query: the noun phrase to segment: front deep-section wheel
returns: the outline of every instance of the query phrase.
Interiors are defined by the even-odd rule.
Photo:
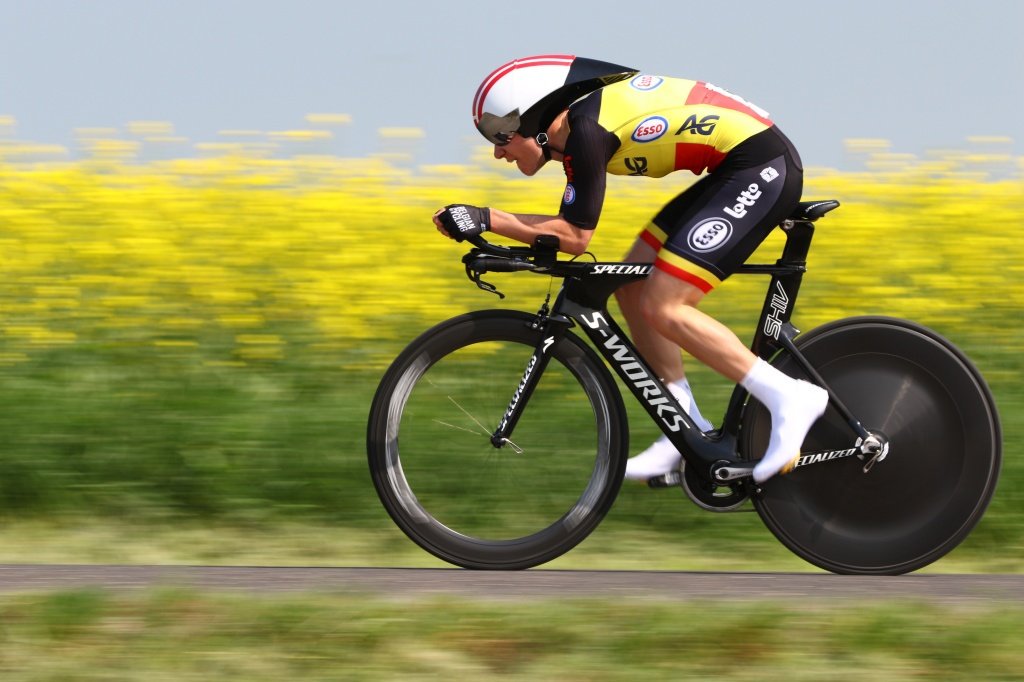
[[[1001,462],[1001,433],[994,401],[982,377],[965,356],[937,333],[901,319],[869,317],[838,320],[798,337],[795,344],[865,428],[886,438],[889,444],[888,454],[865,471],[866,462],[856,456],[838,457],[768,480],[753,501],[767,527],[791,550],[809,562],[833,572],[863,574],[898,574],[915,570],[940,558],[963,540],[980,519],[994,491]],[[801,452],[821,452],[852,447],[852,430],[831,406],[808,434]],[[762,405],[751,399],[744,417],[741,450],[748,460],[762,456],[768,440],[770,417]],[[772,363],[791,376],[806,378],[791,357],[783,352]]]
[[[551,359],[506,445],[496,449],[490,440],[518,389],[542,333],[531,327],[532,316],[512,311],[483,311],[460,316],[434,327],[412,342],[385,373],[374,399],[368,426],[368,463],[380,499],[395,523],[416,543],[439,558],[463,567],[482,569],[524,569],[560,556],[589,535],[610,508],[621,485],[628,448],[628,434],[620,393],[604,364],[577,336],[567,333],[546,350]]]

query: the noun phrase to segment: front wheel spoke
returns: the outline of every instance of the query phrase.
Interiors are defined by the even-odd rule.
[[[433,422],[449,428],[461,431],[475,435],[482,435],[486,436],[489,435],[485,432],[482,433],[479,431],[460,426],[435,418]]]

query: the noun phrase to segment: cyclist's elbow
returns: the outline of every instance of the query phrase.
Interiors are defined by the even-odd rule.
[[[592,236],[592,230],[582,229],[564,220],[563,229],[559,230],[560,234],[560,250],[571,255],[582,255],[586,250]]]

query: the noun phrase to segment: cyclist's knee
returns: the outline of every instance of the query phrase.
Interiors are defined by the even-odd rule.
[[[678,315],[679,303],[658,295],[648,287],[644,287],[637,300],[639,311],[648,325],[656,329],[662,329],[668,320]]]

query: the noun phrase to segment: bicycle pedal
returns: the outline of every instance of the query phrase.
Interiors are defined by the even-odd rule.
[[[674,471],[652,478],[647,481],[648,486],[652,488],[665,488],[679,486],[682,481],[682,475],[680,471]]]

